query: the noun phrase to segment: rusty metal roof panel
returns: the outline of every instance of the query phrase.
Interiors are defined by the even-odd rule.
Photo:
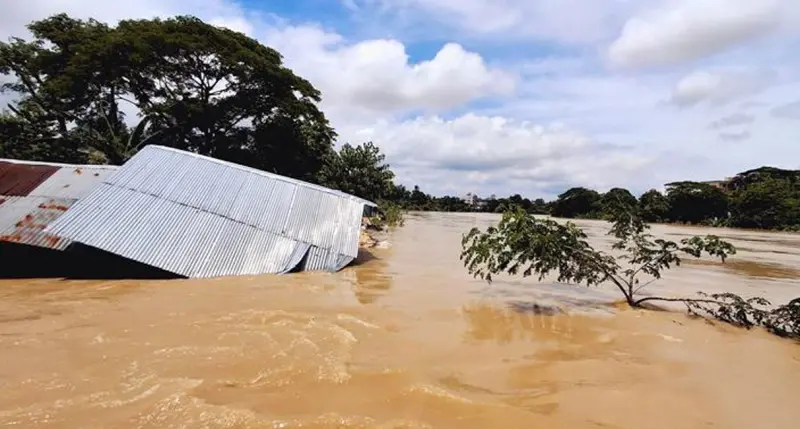
[[[60,168],[55,166],[45,165],[31,165],[22,163],[12,162],[9,160],[0,160],[0,195],[15,196],[26,196],[33,190],[55,173]]]
[[[7,194],[0,194],[0,241],[14,242],[59,250],[66,248],[71,242],[67,240],[42,231],[51,223],[62,215],[79,199],[85,195],[106,177],[116,170],[116,166],[87,166],[0,159],[0,190]]]
[[[335,271],[357,256],[359,227],[364,205],[372,203],[341,192],[203,156],[158,146],[147,146],[48,228],[48,232],[188,277],[205,277],[286,272],[298,265],[313,246],[328,256],[313,257],[314,263],[305,265],[321,270]]]
[[[3,198],[4,202],[0,207],[0,241],[12,242],[60,250],[66,248],[70,242],[45,231],[46,226],[62,215],[73,204],[75,200],[41,197],[29,197],[9,196]]]

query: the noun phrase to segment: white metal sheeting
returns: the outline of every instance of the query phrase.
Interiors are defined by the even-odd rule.
[[[357,256],[361,217],[366,201],[344,193],[293,179],[174,149],[151,145],[143,149],[48,228],[47,232],[133,260],[187,277],[208,277],[288,272],[294,268],[331,271],[339,270]]]
[[[117,166],[104,165],[84,166],[76,165],[74,166],[63,166],[50,177],[28,194],[29,196],[40,197],[63,198],[77,200],[85,196],[101,182],[105,180],[118,170]]]

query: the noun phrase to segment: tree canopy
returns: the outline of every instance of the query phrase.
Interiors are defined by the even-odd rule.
[[[389,165],[384,162],[386,156],[381,153],[379,148],[370,141],[360,145],[354,146],[346,143],[336,152],[331,155],[321,173],[323,184],[371,201],[378,201],[387,198],[392,191],[394,175]]]
[[[708,220],[728,218],[728,200],[722,190],[709,184],[687,181],[670,184],[666,195],[670,205],[670,219],[674,221],[696,224]]]
[[[557,199],[552,203],[551,207],[550,214],[557,217],[574,218],[598,217],[602,209],[601,202],[601,195],[596,191],[581,187],[574,187],[559,195]]]
[[[148,133],[159,134],[152,142],[214,157],[313,182],[333,148],[334,131],[317,105],[321,95],[310,83],[283,66],[280,53],[240,33],[210,25],[196,18],[183,16],[162,20],[123,20],[115,28],[94,20],[79,20],[60,14],[28,25],[33,37],[30,41],[19,38],[0,44],[0,73],[13,75],[14,80],[3,85],[3,91],[14,93],[18,98],[3,117],[3,133],[17,136],[4,143],[3,152],[32,159],[72,162],[88,160],[92,152],[98,152],[107,163],[121,164],[132,154],[109,142],[127,142],[134,131],[126,114],[140,114],[149,121]]]
[[[669,220],[670,208],[669,202],[664,195],[655,189],[652,189],[642,194],[638,202],[640,212],[644,220],[648,222],[663,222]]]

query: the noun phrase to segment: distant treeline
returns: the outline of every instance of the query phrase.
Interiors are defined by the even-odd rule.
[[[392,201],[408,210],[459,212],[502,212],[512,206],[520,206],[530,213],[550,215],[563,218],[606,219],[610,216],[610,208],[619,201],[639,209],[648,222],[676,223],[747,228],[791,230],[800,230],[800,170],[787,170],[771,167],[763,167],[740,173],[728,180],[711,183],[687,181],[671,183],[666,186],[666,194],[652,188],[637,198],[628,189],[614,188],[604,193],[582,187],[574,187],[559,195],[555,200],[547,202],[540,198],[532,200],[518,195],[502,198],[476,199],[472,205],[464,199],[450,196],[436,197],[426,194],[416,187],[411,191],[402,186],[396,186],[390,196]]]

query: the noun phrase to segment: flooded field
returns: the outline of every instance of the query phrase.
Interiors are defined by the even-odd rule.
[[[800,346],[759,331],[743,331],[690,318],[680,313],[620,309],[610,304],[619,298],[610,287],[595,289],[539,283],[532,279],[500,278],[490,286],[467,275],[458,258],[461,233],[496,220],[496,216],[465,214],[413,214],[390,238],[392,248],[376,250],[359,265],[335,274],[305,273],[283,276],[147,282],[110,281],[0,280],[0,426],[27,428],[526,428],[665,428],[796,428],[800,417]],[[780,304],[800,295],[800,235],[657,226],[653,232],[676,240],[687,235],[714,233],[732,241],[741,251],[725,265],[705,259],[687,263],[648,288],[649,294],[689,295],[701,290],[764,296]],[[610,243],[604,222],[582,221],[600,247]],[[554,311],[525,311],[535,304]]]

